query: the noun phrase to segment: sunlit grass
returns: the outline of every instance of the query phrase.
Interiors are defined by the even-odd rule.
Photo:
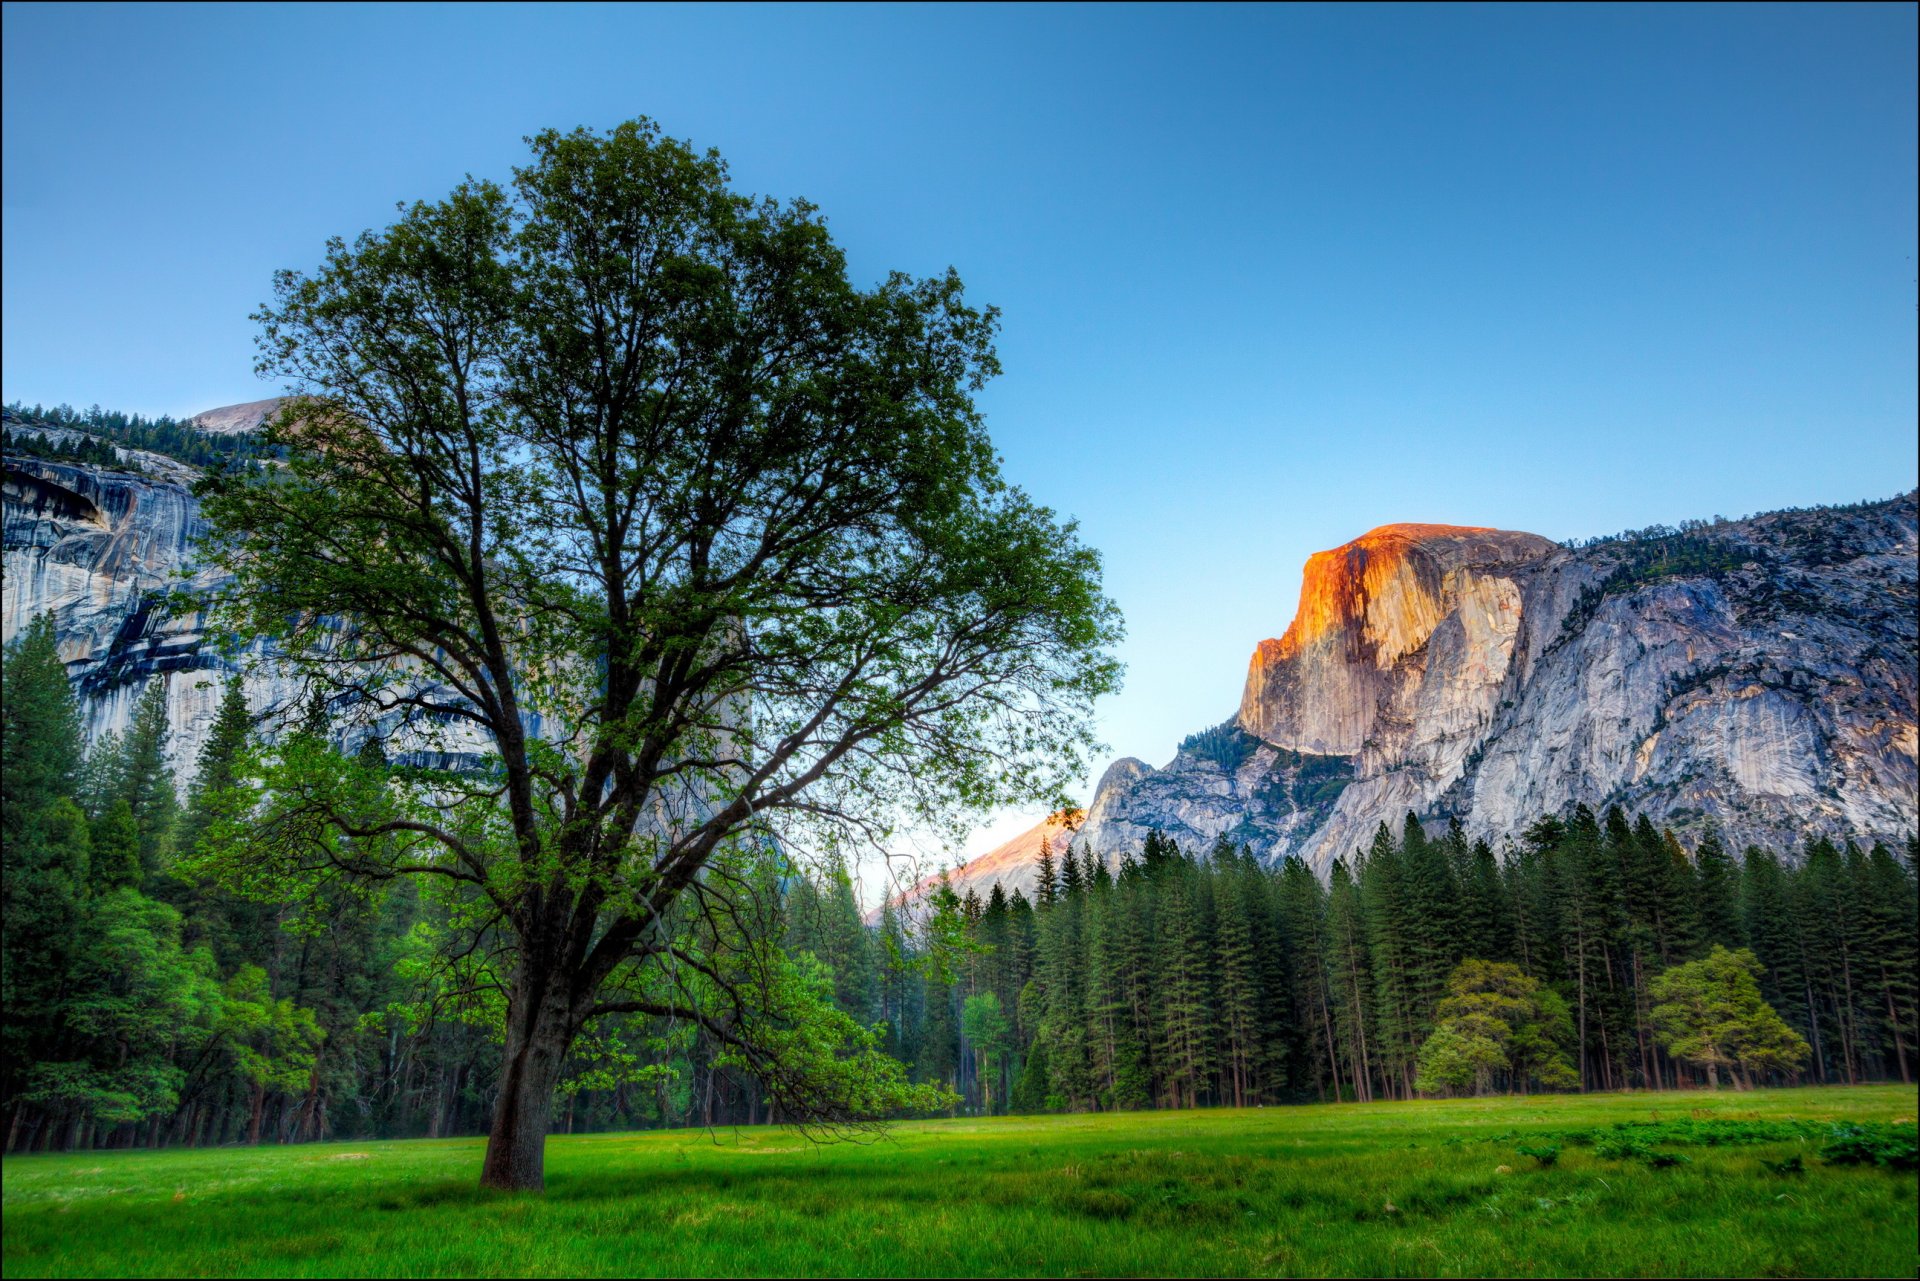
[[[1908,1087],[1864,1087],[1711,1094],[1644,1094],[930,1122],[896,1127],[883,1141],[817,1146],[785,1129],[688,1131],[554,1138],[548,1148],[549,1191],[535,1198],[485,1194],[475,1186],[482,1145],[477,1139],[19,1157],[4,1163],[5,1275],[535,1275],[1142,1274],[1905,1275],[1920,1267],[1915,1173],[1822,1163],[1818,1136],[1735,1146],[1661,1145],[1688,1161],[1663,1170],[1568,1143],[1549,1167],[1516,1151],[1577,1129],[1653,1120],[1914,1123],[1917,1095]],[[1779,1173],[1799,1154],[1805,1173]]]

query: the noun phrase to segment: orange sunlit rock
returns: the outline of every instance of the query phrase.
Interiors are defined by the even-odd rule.
[[[1440,622],[1466,605],[1471,613],[1503,611],[1507,593],[1496,586],[1501,566],[1535,560],[1552,551],[1555,544],[1536,535],[1489,528],[1410,523],[1382,525],[1338,548],[1313,554],[1305,569],[1299,606],[1292,624],[1279,639],[1260,642],[1252,656],[1239,719],[1243,727],[1270,742],[1296,750],[1345,755],[1359,751],[1373,726],[1388,673],[1423,648]]]

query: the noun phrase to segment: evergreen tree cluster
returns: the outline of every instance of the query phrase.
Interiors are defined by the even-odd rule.
[[[209,874],[194,852],[224,820],[255,735],[239,683],[229,685],[187,795],[179,796],[169,764],[165,675],[150,678],[124,736],[107,735],[86,750],[75,699],[46,614],[7,647],[0,691],[4,714],[4,915],[1,1101],[9,1151],[485,1133],[499,1069],[498,984],[482,957],[449,958],[441,944],[451,918],[475,905],[425,892],[404,877],[374,894],[331,880],[312,883],[298,901],[244,892]],[[699,1028],[638,1014],[609,1019],[570,1056],[557,1123],[566,1131],[776,1120],[756,1078]],[[796,883],[792,932],[839,966],[765,966],[761,979],[782,987],[767,1004],[797,1028],[818,1030],[817,1004],[864,1001],[844,949],[850,931],[867,942],[843,884],[838,932],[816,943],[808,933],[810,881]],[[720,929],[762,940],[783,937],[783,895],[771,867],[754,868],[741,901],[768,910],[723,924],[687,921],[687,942]],[[328,713],[317,699],[283,751],[326,750]],[[388,767],[377,744],[367,745],[357,765],[375,773]],[[840,1064],[847,1072],[872,1070],[858,1054]],[[837,1044],[860,1041],[849,1021]]]
[[[75,439],[57,441],[42,433],[27,430],[15,433],[0,426],[0,453],[101,467],[119,467],[118,453],[112,445],[100,438],[82,435]]]
[[[77,457],[75,461],[91,461],[124,468],[128,465],[116,462],[110,444],[157,453],[203,469],[244,466],[269,454],[256,433],[215,434],[204,431],[189,422],[162,415],[153,418],[92,406],[82,411],[66,404],[49,407],[37,404],[29,406],[17,401],[6,404],[5,413],[16,429],[7,435],[5,450],[37,456],[67,458],[68,454],[39,452],[55,449],[34,432],[19,430],[37,425],[66,428],[99,438],[93,452],[105,451],[105,458]]]
[[[678,948],[691,959],[731,957],[714,981],[765,985],[800,1055],[859,1041],[905,1065],[925,1099],[992,1114],[1397,1098],[1446,1089],[1657,1088],[1802,1076],[1823,1083],[1913,1076],[1916,1017],[1916,852],[1814,842],[1797,863],[1755,847],[1736,860],[1711,837],[1691,852],[1646,820],[1582,809],[1520,832],[1502,857],[1454,827],[1434,838],[1412,817],[1319,878],[1296,858],[1270,869],[1227,841],[1193,853],[1158,835],[1116,867],[1044,846],[1035,894],[956,892],[944,881],[909,911],[888,903],[869,927],[843,862],[803,874],[770,849],[716,870],[730,894],[686,913]],[[209,875],[200,852],[222,828],[257,744],[239,685],[230,686],[184,797],[169,768],[165,675],[150,679],[125,734],[86,746],[50,618],[39,618],[6,650],[4,671],[4,1104],[9,1150],[485,1133],[500,1070],[500,983],[484,950],[449,956],[448,925],[477,904],[406,878],[373,890],[318,878],[293,902]],[[573,1047],[554,1121],[563,1131],[779,1121],[754,1067],[694,1022],[646,1014],[644,998]],[[324,703],[276,751],[332,750]],[[376,742],[352,763],[365,779],[390,769]],[[809,1037],[819,1008],[844,1022],[832,1038]],[[876,1071],[856,1054],[845,1071]]]
[[[1451,1089],[1692,1088],[1718,1078],[1673,1005],[1694,971],[1737,971],[1730,952],[1751,962],[1760,998],[1746,1016],[1775,1029],[1773,1043],[1744,1057],[1736,1078],[1841,1082],[1914,1077],[1917,967],[1915,851],[1813,842],[1797,865],[1756,846],[1736,860],[1711,836],[1691,853],[1647,820],[1579,807],[1569,820],[1545,819],[1521,833],[1503,858],[1453,825],[1434,838],[1411,815],[1399,834],[1381,826],[1368,849],[1334,864],[1324,882],[1296,858],[1270,870],[1225,841],[1198,857],[1157,836],[1113,872],[1095,861],[1046,853],[1036,898],[937,889],[928,905],[926,935],[961,963],[902,986],[883,963],[880,984],[901,989],[880,1017],[905,1020],[895,1040],[923,1074],[949,1082],[974,1108],[1044,1111],[1401,1098]],[[1008,1033],[984,1052],[970,1039],[963,1011],[984,997],[1009,1014]],[[883,958],[912,953],[891,908],[883,925]],[[1804,1066],[1790,1049],[1803,1038],[1811,1051]]]

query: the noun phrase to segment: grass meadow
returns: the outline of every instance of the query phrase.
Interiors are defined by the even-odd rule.
[[[1625,1094],[902,1123],[879,1140],[818,1145],[781,1128],[556,1137],[548,1142],[548,1192],[519,1198],[477,1189],[481,1140],[407,1141],[188,1151],[90,1153],[9,1158],[4,1165],[4,1275],[293,1276],[1154,1274],[1355,1275],[1917,1275],[1916,1173],[1888,1165],[1834,1163],[1835,1132],[1911,1150],[1917,1094],[1905,1086],[1629,1095]]]

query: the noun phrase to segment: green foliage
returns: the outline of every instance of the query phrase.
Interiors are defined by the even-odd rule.
[[[210,559],[231,575],[215,615],[237,635],[267,640],[354,713],[376,705],[463,724],[483,745],[475,768],[433,776],[352,767],[310,734],[257,763],[257,784],[201,838],[203,864],[241,894],[299,893],[332,876],[374,886],[402,877],[440,882],[453,954],[491,956],[507,993],[496,1127],[483,1178],[496,1186],[535,1187],[556,1076],[575,1037],[602,1015],[674,1011],[759,1072],[773,1063],[740,1044],[750,1034],[826,1074],[817,1091],[785,1078],[768,1101],[785,1108],[890,1097],[876,1063],[825,1053],[816,1018],[780,1030],[759,1011],[687,1004],[634,970],[672,972],[681,908],[713,916],[748,910],[710,868],[741,850],[775,845],[819,855],[882,843],[905,823],[949,832],[996,804],[1061,799],[1091,750],[1091,701],[1117,684],[1118,612],[1100,591],[1099,558],[1067,523],[1005,483],[974,395],[997,372],[995,311],[970,304],[957,274],[856,287],[816,208],[738,194],[724,164],[637,119],[607,131],[539,132],[510,186],[470,179],[437,202],[414,202],[386,229],[330,242],[313,272],[282,271],[260,321],[260,370],[298,388],[264,440],[287,456],[270,474],[223,470],[201,484]],[[849,1004],[872,1004],[875,980],[838,924],[810,941]],[[806,1007],[811,981],[766,963],[755,983],[705,995]]]
[[[119,455],[112,445],[103,440],[84,434],[75,439],[56,439],[44,433],[30,431],[10,432],[0,427],[0,453],[96,467],[113,467],[119,464]]]
[[[1758,983],[1759,964],[1751,950],[1729,951],[1717,944],[1707,958],[1671,968],[1655,978],[1650,988],[1652,1024],[1664,1047],[1677,1057],[1706,1067],[1710,1082],[1717,1082],[1720,1069],[1732,1069],[1742,1082],[1757,1073],[1798,1069],[1811,1054],[1808,1046],[1762,998]]]
[[[1425,1093],[1442,1093],[1471,1086],[1476,1093],[1485,1093],[1498,1073],[1510,1072],[1516,1082],[1551,1089],[1573,1088],[1579,1082],[1564,1048],[1571,1037],[1564,1002],[1512,963],[1463,960],[1448,977],[1448,996],[1436,1005],[1437,1028],[1421,1049],[1416,1088]]]
[[[258,433],[211,434],[183,421],[164,416],[154,418],[103,409],[97,404],[83,411],[64,404],[49,408],[38,404],[29,407],[18,401],[6,404],[5,412],[21,426],[41,424],[85,433],[100,442],[71,446],[74,461],[122,467],[110,445],[156,453],[201,468],[247,468],[257,460],[272,457],[276,452],[266,446]],[[60,458],[58,453],[38,454],[31,442],[41,439],[36,433],[16,431],[7,438],[7,450]]]
[[[1720,578],[1753,562],[1767,560],[1766,552],[1709,530],[1704,522],[1693,522],[1683,528],[1655,527],[1590,541],[1582,546],[1602,547],[1607,570],[1599,581],[1582,588],[1553,643],[1556,647],[1580,633],[1608,597],[1676,578]]]
[[[803,1126],[844,1126],[897,1116],[942,1111],[958,1100],[941,1085],[908,1083],[903,1066],[883,1052],[879,1028],[863,1027],[832,1003],[832,973],[809,954],[791,958],[776,948],[763,948],[752,962],[762,984],[753,1022],[715,1058],[718,1066],[737,1067],[760,1076],[795,1121]]]
[[[1914,1171],[1920,1164],[1920,1148],[1911,1127],[1884,1125],[1875,1126],[1854,1123],[1833,1125],[1820,1153],[1822,1159],[1834,1165],[1871,1165],[1895,1171]]]
[[[1183,753],[1209,761],[1229,773],[1237,770],[1250,758],[1260,745],[1260,740],[1239,726],[1236,720],[1231,720],[1188,736],[1181,741],[1178,749]]]

